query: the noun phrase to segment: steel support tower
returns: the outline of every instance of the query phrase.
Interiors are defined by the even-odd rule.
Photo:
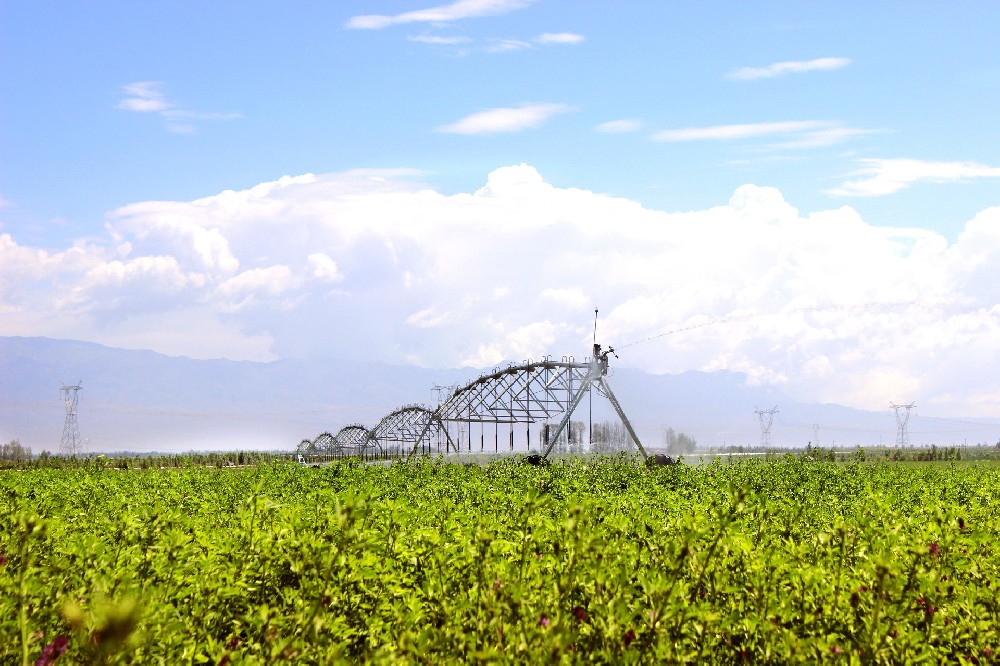
[[[73,386],[61,385],[61,390],[65,407],[65,419],[60,448],[60,453],[68,457],[75,457],[82,452],[83,441],[81,437],[77,418],[78,392],[82,387],[82,381]]]
[[[767,448],[771,446],[771,430],[774,414],[779,412],[777,405],[769,410],[754,409],[758,416],[761,429],[761,446]]]
[[[890,403],[889,407],[895,411],[897,426],[897,431],[896,442],[897,446],[905,447],[909,445],[908,430],[908,423],[910,416],[910,410],[915,407],[915,403],[903,404]]]

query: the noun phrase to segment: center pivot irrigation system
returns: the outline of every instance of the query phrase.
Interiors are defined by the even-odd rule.
[[[525,425],[530,450],[530,429],[532,424],[541,424],[543,458],[547,458],[569,427],[574,412],[593,389],[608,400],[643,458],[649,458],[608,382],[609,354],[617,357],[612,346],[605,350],[595,342],[592,356],[580,363],[565,355],[559,362],[546,357],[542,360],[498,368],[452,391],[435,408],[419,405],[402,406],[387,415],[372,429],[360,424],[347,425],[335,434],[323,433],[313,440],[303,440],[298,449],[300,453],[329,453],[337,455],[360,455],[390,453],[412,455],[444,449],[445,453],[460,453],[464,442],[472,452],[472,424],[480,424],[480,450],[485,450],[485,425],[493,424],[495,450],[500,451],[500,430],[502,425],[509,425],[509,448],[514,449],[514,425]],[[449,432],[449,424],[459,424],[457,438]],[[551,427],[560,416],[557,426]]]

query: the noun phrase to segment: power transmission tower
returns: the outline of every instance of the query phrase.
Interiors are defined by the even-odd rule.
[[[815,422],[812,426],[814,434],[813,442],[818,448],[819,444],[819,433],[820,425]]]
[[[908,423],[910,415],[910,409],[915,408],[915,403],[901,405],[890,402],[890,408],[894,410],[897,423],[897,430],[896,445],[903,447],[908,446],[909,442],[908,435]]]
[[[759,418],[761,430],[761,446],[767,448],[771,446],[771,439],[770,435],[774,414],[778,412],[777,405],[769,410],[762,410],[758,408],[755,411]]]
[[[60,451],[64,456],[74,457],[82,452],[82,440],[77,419],[78,391],[82,389],[81,382],[73,386],[61,385],[61,389],[66,412],[61,442]]]

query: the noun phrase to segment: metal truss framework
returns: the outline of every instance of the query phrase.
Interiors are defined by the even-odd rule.
[[[385,416],[373,430],[373,436],[383,450],[401,452],[418,449],[426,436],[444,438],[446,451],[454,450],[458,452],[458,448],[451,438],[445,425],[435,411],[425,406],[413,404],[401,407]],[[431,439],[427,439],[425,451],[429,453],[431,448]]]
[[[592,388],[609,401],[644,459],[648,456],[607,381],[608,355],[614,353],[613,347],[602,353],[600,345],[595,344],[593,357],[581,363],[568,356],[554,362],[549,357],[537,362],[529,360],[520,365],[512,364],[484,375],[453,391],[434,409],[419,405],[403,406],[388,414],[371,431],[359,424],[352,424],[340,430],[335,437],[325,432],[312,441],[303,439],[298,451],[318,451],[338,453],[359,453],[409,450],[410,455],[431,451],[435,439],[440,443],[443,437],[446,451],[460,452],[459,443],[453,440],[448,431],[448,423],[522,424],[545,423],[561,416],[558,426],[549,429],[543,457],[548,456],[569,424],[574,411]]]

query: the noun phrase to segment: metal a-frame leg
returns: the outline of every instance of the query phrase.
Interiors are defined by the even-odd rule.
[[[547,458],[552,449],[569,422],[574,411],[579,404],[589,388],[593,380],[589,377],[584,380],[576,394],[573,397],[567,409],[565,414],[555,432],[550,438],[546,449],[542,456]]]
[[[428,419],[420,434],[416,440],[413,448],[410,453],[410,456],[415,455],[424,437],[427,433],[434,419]],[[453,448],[454,448],[457,454],[461,452],[458,446],[454,444],[447,429],[439,419],[438,422],[446,437],[446,452]]]
[[[602,376],[597,380],[611,403],[635,444],[643,456],[644,459],[648,459],[648,455],[644,449],[630,422],[626,416],[605,378]]]
[[[543,457],[547,458],[559,437],[570,421],[572,414],[594,382],[598,383],[619,417],[644,459],[648,459],[648,455],[610,387],[604,376],[600,375],[595,378],[590,375],[586,378],[573,398],[565,414],[555,432],[550,438]]]

